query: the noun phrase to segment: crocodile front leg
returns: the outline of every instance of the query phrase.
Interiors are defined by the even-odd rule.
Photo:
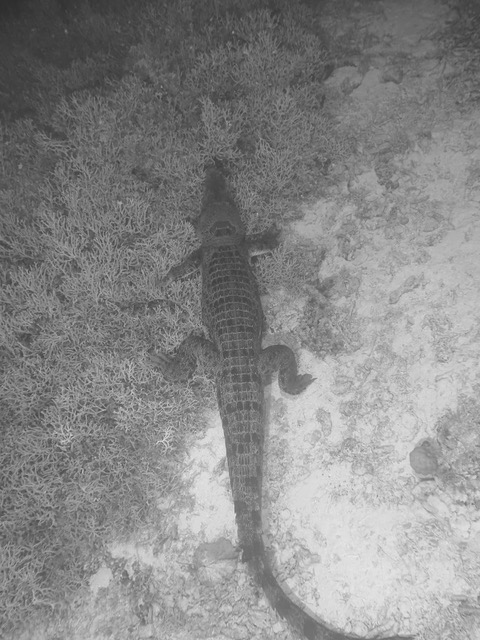
[[[215,376],[218,372],[220,365],[220,356],[214,344],[209,340],[201,336],[191,335],[182,341],[173,357],[162,353],[149,352],[149,360],[152,364],[160,369],[166,379],[172,382],[185,382],[192,376],[199,362],[201,362],[209,375]]]
[[[201,257],[202,253],[200,248],[192,252],[180,263],[171,268],[161,282],[162,285],[166,285],[175,280],[190,274],[198,270],[200,266]]]
[[[270,253],[279,246],[280,229],[273,227],[272,228],[260,233],[250,235],[246,237],[245,242],[251,260],[252,259],[263,254]]]
[[[274,345],[264,348],[260,354],[258,363],[259,371],[265,384],[269,383],[274,372],[278,370],[278,379],[280,388],[285,392],[292,395],[297,395],[304,391],[315,379],[309,374],[298,374],[298,369],[295,355],[291,349],[284,345]]]

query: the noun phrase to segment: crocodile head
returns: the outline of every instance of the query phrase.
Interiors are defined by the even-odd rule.
[[[215,246],[227,244],[238,244],[244,241],[246,233],[245,228],[237,208],[231,202],[217,202],[208,204],[202,211],[199,217],[194,224],[196,232],[203,246]]]

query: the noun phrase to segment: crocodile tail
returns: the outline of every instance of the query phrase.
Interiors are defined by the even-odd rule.
[[[353,637],[342,634],[328,628],[325,624],[318,622],[302,608],[293,601],[285,592],[278,582],[273,573],[267,558],[264,548],[261,555],[255,557],[250,561],[256,578],[270,603],[280,616],[286,620],[295,631],[308,640],[358,640]],[[263,540],[260,546],[257,542],[256,547],[263,546]]]
[[[271,569],[262,540],[255,541],[256,554],[250,561],[255,577],[263,589],[267,598],[272,606],[282,618],[284,618],[297,633],[308,640],[362,640],[357,636],[343,634],[332,629],[309,613],[303,608],[295,603],[292,598],[288,596],[275,577]],[[387,638],[379,638],[376,640],[412,640],[412,636],[392,636]]]

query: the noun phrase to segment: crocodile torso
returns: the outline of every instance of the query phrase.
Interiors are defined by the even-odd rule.
[[[248,562],[255,577],[278,613],[299,633],[310,640],[353,640],[354,637],[335,631],[308,613],[285,593],[272,572],[264,547],[262,532],[262,465],[264,445],[264,385],[273,371],[278,370],[280,389],[291,394],[299,394],[313,381],[310,375],[298,375],[295,356],[287,346],[277,345],[262,349],[261,343],[264,323],[258,287],[249,262],[249,241],[234,201],[228,193],[223,176],[214,168],[207,173],[204,202],[196,227],[202,247],[193,257],[200,261],[202,274],[202,307],[203,321],[209,337],[189,336],[180,346],[175,357],[157,356],[157,361],[168,378],[178,380],[191,374],[198,358],[203,358],[215,374],[218,403],[225,439],[228,467],[239,539],[244,561]],[[401,640],[400,635],[382,640]]]

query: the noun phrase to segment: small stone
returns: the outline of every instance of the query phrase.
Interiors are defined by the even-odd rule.
[[[341,88],[344,94],[348,94],[362,83],[363,75],[353,66],[346,66],[344,67],[340,67],[334,71],[330,77],[325,81],[325,85],[331,87]]]
[[[401,84],[403,77],[403,70],[399,67],[392,66],[385,69],[382,74],[382,78],[383,82],[392,82],[396,84]]]
[[[352,463],[352,473],[357,476],[373,475],[374,471],[373,467],[370,463],[361,461],[356,461]]]
[[[409,456],[411,466],[415,472],[421,475],[431,476],[438,470],[438,463],[437,458],[429,442],[426,441],[413,449]]]
[[[462,537],[466,538],[470,537],[471,528],[471,524],[469,520],[463,515],[459,515],[453,523],[453,527]]]
[[[480,553],[480,533],[476,533],[471,539],[469,542],[469,546],[468,548],[474,552],[476,554]]]
[[[155,634],[154,629],[152,624],[146,624],[148,625],[141,626],[136,630],[137,636],[142,639],[146,640],[146,639],[154,637]]]
[[[238,555],[230,541],[224,538],[220,538],[213,543],[204,543],[198,546],[194,555],[194,565],[197,567],[206,565],[223,560],[235,560]]]
[[[425,232],[430,232],[434,231],[438,229],[440,225],[439,221],[433,217],[429,216],[427,216],[423,221],[422,226],[422,230]]]
[[[212,585],[222,583],[236,568],[238,555],[235,549],[228,540],[222,538],[212,543],[206,543],[199,545],[194,555],[194,567],[196,568],[198,577],[202,584]]]
[[[429,495],[423,503],[424,508],[430,513],[434,515],[437,518],[449,518],[451,514],[451,509],[447,503],[437,495]]]

